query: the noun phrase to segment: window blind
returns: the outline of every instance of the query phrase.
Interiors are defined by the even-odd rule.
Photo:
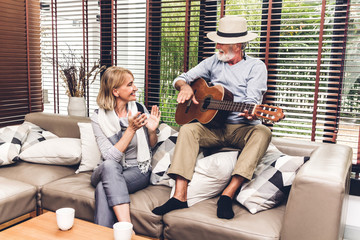
[[[104,1],[90,0],[84,0],[80,1],[70,0],[62,1],[50,1],[42,3],[41,20],[42,31],[43,87],[48,96],[48,100],[45,106],[45,112],[54,112],[63,114],[67,114],[68,97],[65,93],[64,80],[59,77],[59,64],[67,64],[73,60],[80,62],[81,57],[85,58],[87,66],[91,68],[95,62],[100,60],[102,65],[110,66],[115,65],[127,68],[133,72],[135,79],[135,83],[139,89],[139,101],[143,101],[145,54],[146,10],[146,0],[140,0],[135,1],[123,0]],[[89,85],[87,95],[88,111],[89,115],[97,108],[96,99],[100,86],[100,75],[98,75],[94,82]]]
[[[0,49],[0,127],[22,123],[25,115],[30,112],[42,111],[42,102],[40,56],[40,16],[39,1],[35,0],[17,1],[10,1],[0,0],[0,28],[1,32],[0,37],[1,42]]]
[[[147,51],[146,88],[146,94],[145,101],[147,105],[159,105],[162,113],[162,121],[174,126],[174,119],[176,104],[176,91],[171,84],[175,77],[195,66],[199,60],[206,56],[208,50],[207,41],[204,37],[206,27],[216,25],[216,6],[214,6],[215,1],[207,1],[212,3],[210,7],[203,3],[206,1],[194,1],[189,0],[185,1],[171,0],[149,0],[148,16]],[[206,11],[209,15],[207,19]]]
[[[334,143],[338,142],[352,146],[354,150],[354,164],[359,160],[359,103],[358,99],[359,87],[359,73],[358,69],[359,49],[358,31],[359,27],[359,5],[356,1],[340,0],[310,0],[306,1],[294,0],[254,0],[198,1],[152,0],[149,5],[148,42],[149,46],[147,55],[149,60],[147,71],[148,80],[147,97],[149,103],[158,103],[162,108],[162,120],[170,124],[174,124],[174,114],[176,106],[176,92],[171,85],[174,78],[195,65],[204,58],[214,53],[214,44],[206,41],[206,33],[215,30],[220,17],[224,15],[243,15],[248,21],[249,30],[258,33],[260,37],[250,43],[250,48],[245,51],[250,55],[262,59],[268,67],[268,90],[264,98],[265,103],[282,107],[286,115],[285,120],[270,126],[274,136]]]
[[[359,36],[360,26],[360,3],[357,1],[348,1],[348,5],[347,7],[349,16],[346,31],[347,38],[346,45],[346,49],[342,49],[345,56],[343,69],[344,73],[341,96],[341,108],[339,120],[337,143],[348,145],[353,148],[354,152],[353,164],[360,165],[360,90],[360,40]]]
[[[174,119],[177,93],[172,86],[173,79],[183,72],[188,70],[205,58],[213,54],[215,45],[206,38],[206,33],[215,30],[220,17],[226,15],[240,15],[247,18],[249,30],[259,34],[259,38],[251,42],[246,52],[250,55],[262,59],[268,67],[268,91],[264,98],[265,103],[282,107],[287,117],[279,123],[269,126],[275,136],[333,143],[337,142],[352,146],[354,150],[354,165],[359,161],[359,141],[360,135],[359,124],[359,39],[359,4],[353,0],[303,0],[229,0],[225,1],[205,0],[139,0],[135,1],[123,0],[101,1],[57,1],[48,2],[50,11],[42,8],[42,34],[42,47],[47,46],[51,53],[57,57],[70,45],[76,49],[91,49],[95,50],[89,56],[89,61],[100,58],[105,64],[122,66],[131,70],[135,76],[135,82],[140,89],[139,100],[144,102],[148,108],[155,103],[161,107],[163,121],[171,125],[176,125]],[[43,76],[45,71],[44,66],[49,63],[48,80],[44,82],[44,90],[49,92],[49,103],[45,104],[46,111],[66,113],[67,98],[61,86],[61,81],[55,75],[51,61],[46,62],[43,55]],[[94,107],[99,84],[99,79],[89,87],[89,103],[90,113]],[[73,34],[67,24],[76,25],[80,20],[80,25]],[[83,14],[87,15],[88,26],[84,34]],[[66,16],[72,19],[71,23],[65,21]],[[84,36],[88,36],[85,44]],[[84,12],[84,5],[88,10]]]
[[[116,38],[113,40],[117,47],[116,52],[116,61],[115,65],[129,69],[134,74],[134,82],[138,89],[137,96],[137,101],[144,102],[145,71],[145,66],[146,58],[145,60],[146,37],[146,0],[117,0],[116,23]]]
[[[95,62],[100,61],[100,20],[99,22],[100,9],[98,1],[93,0],[85,1],[66,0],[58,1],[54,0],[52,1],[43,1],[41,5],[41,37],[43,82],[43,86],[46,96],[46,101],[44,105],[44,112],[53,112],[63,114],[67,114],[68,95],[66,95],[65,80],[61,78],[60,70],[66,66],[73,65],[78,68],[84,59],[84,62],[86,70],[91,69]],[[96,103],[96,98],[99,87],[99,74],[93,83],[91,77],[89,87],[85,92],[89,112],[92,112]]]

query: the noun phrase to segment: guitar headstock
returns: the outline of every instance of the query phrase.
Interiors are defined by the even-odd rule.
[[[285,118],[285,114],[284,114],[282,109],[278,107],[268,105],[264,104],[260,104],[262,105],[256,105],[255,109],[253,114],[257,117],[262,119],[266,122],[272,122],[270,123],[278,122],[283,119]]]

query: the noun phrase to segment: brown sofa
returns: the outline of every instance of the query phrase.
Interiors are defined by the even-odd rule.
[[[349,188],[349,177],[352,155],[352,148],[343,145],[319,143],[278,138],[273,138],[272,142],[283,152],[290,155],[310,156],[310,160],[302,166],[296,176],[287,201],[277,207],[253,215],[240,205],[234,202],[235,219],[229,220],[216,218],[216,204],[217,198],[202,201],[187,209],[177,210],[162,216],[152,214],[151,209],[165,202],[169,197],[171,188],[164,186],[150,186],[131,195],[131,216],[135,232],[150,237],[176,240],[181,239],[212,239],[216,240],[227,239],[249,239],[321,240],[342,239],[346,214],[346,207]],[[90,183],[91,172],[75,173],[77,166],[70,167],[17,162],[16,164],[0,167],[0,224],[8,223],[12,220],[30,213],[40,214],[42,209],[54,211],[61,207],[67,206],[76,208],[76,217],[89,221],[93,221],[94,209],[94,189]],[[69,137],[80,138],[77,122],[89,122],[89,118],[73,117],[41,113],[32,113],[27,115],[25,119],[61,137]]]

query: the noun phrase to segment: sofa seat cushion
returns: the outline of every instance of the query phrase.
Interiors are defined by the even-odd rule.
[[[171,188],[166,186],[155,186],[151,185],[146,188],[134,193],[130,195],[130,205],[131,219],[134,226],[134,230],[137,234],[144,235],[155,238],[159,239],[162,235],[163,231],[163,225],[162,216],[159,216],[152,213],[152,210],[156,207],[161,205],[169,199],[170,195]]]
[[[47,210],[55,211],[59,208],[64,207],[70,207],[74,208],[76,217],[85,220],[92,222],[94,221],[95,197],[95,189],[91,184],[90,179],[91,175],[90,171],[77,174],[71,175],[45,185],[42,189],[42,207]],[[130,207],[132,223],[134,224],[134,231],[138,234],[144,235],[156,238],[160,238],[163,231],[162,217],[156,215],[151,212],[152,209],[162,204],[169,199],[171,188],[164,186],[148,186],[148,187],[130,195]]]
[[[165,227],[164,232],[165,239],[179,240],[182,239],[196,239],[219,240],[237,239],[246,240],[270,240],[279,239],[281,230],[283,217],[285,212],[285,203],[275,208],[266,211],[260,212],[254,215],[250,213],[246,209],[236,202],[233,203],[233,208],[235,216],[232,220],[221,219],[216,216],[217,203],[218,197],[216,197],[198,203],[187,209],[176,210],[164,215],[163,219]]]
[[[52,182],[47,184],[43,187],[41,191],[42,197],[42,207],[48,210],[55,211],[59,208],[66,207],[71,207],[75,209],[75,216],[81,219],[93,222],[94,218],[95,196],[94,197],[95,188],[91,185],[90,180],[91,173],[89,172],[84,173],[74,174]]]
[[[22,182],[2,177],[0,177],[0,224],[5,222],[36,210],[36,202],[35,198],[36,194],[36,187]]]
[[[0,167],[0,176],[11,179],[16,180],[33,185],[37,188],[37,202],[38,206],[41,206],[41,197],[40,193],[42,186],[48,183],[56,180],[66,176],[74,174],[75,170],[73,167],[66,166],[48,165],[39,164],[33,163],[29,163],[20,161],[8,166]]]
[[[72,167],[68,166],[48,165],[41,164],[31,163],[20,161],[15,164],[4,167],[0,167],[0,176],[20,181],[36,186],[39,190],[44,185],[48,183],[64,177],[70,175],[74,174],[76,169]]]

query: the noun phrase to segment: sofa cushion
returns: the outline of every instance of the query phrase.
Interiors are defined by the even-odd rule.
[[[43,185],[53,181],[69,175],[74,174],[75,170],[74,168],[65,166],[47,165],[31,163],[23,162],[21,161],[14,164],[5,166],[0,168],[0,177],[2,177],[20,181],[26,183],[33,185],[37,188],[37,202],[38,206],[41,206],[41,198],[40,191]]]
[[[202,201],[187,209],[175,210],[164,215],[163,219],[165,227],[164,232],[164,238],[173,240],[194,239],[219,240],[239,239],[244,240],[272,240],[279,239],[282,225],[282,221],[285,211],[285,206],[284,204],[275,208],[253,215],[238,203],[234,202],[233,207],[235,217],[229,220],[218,218],[216,214],[217,204],[218,197]]]
[[[74,138],[54,138],[52,139],[46,140],[38,143],[28,148],[24,151],[19,154],[20,159],[28,162],[58,165],[74,165],[79,163],[81,158],[81,143],[80,139]]]
[[[34,124],[30,122],[26,122],[26,121],[22,124],[29,125],[30,129],[28,134],[24,142],[21,147],[21,152],[30,147],[33,146],[33,145],[45,140],[59,137],[50,132],[45,130]]]
[[[55,181],[45,185],[42,189],[42,208],[53,211],[59,208],[64,207],[71,207],[75,208],[75,214],[78,218],[93,222],[94,220],[95,196],[95,189],[90,182],[91,172],[82,172],[84,173],[74,174]],[[169,199],[171,188],[163,186],[148,186],[148,187],[130,195],[130,207],[132,223],[134,224],[134,230],[136,233],[156,238],[160,238],[162,234],[163,228],[162,217],[156,215],[151,212],[152,209]]]
[[[80,138],[80,133],[79,128],[77,124],[79,122],[90,122],[90,118],[86,117],[73,116],[56,114],[39,112],[34,112],[25,115],[25,121],[31,122],[44,129],[53,133],[59,137]]]
[[[199,202],[219,195],[227,185],[230,179],[235,165],[237,160],[238,151],[229,151],[227,152],[220,152],[212,154],[206,157],[200,154],[196,163],[193,176],[188,186],[187,193],[187,198],[188,206],[191,206]],[[172,188],[171,196],[173,196],[175,189],[175,185]]]
[[[101,163],[101,153],[97,144],[93,131],[91,123],[81,123],[79,122],[78,124],[80,132],[81,145],[82,155],[79,168],[76,172],[77,173],[81,172],[92,171],[97,165]]]
[[[274,207],[283,201],[289,192],[297,171],[310,157],[291,156],[283,154],[272,144],[270,144],[263,158],[255,170],[252,180],[246,182],[242,185],[241,190],[236,197],[236,200],[243,205],[253,214]]]
[[[0,177],[0,224],[36,210],[36,187],[29,184],[14,180],[2,177]]]
[[[158,239],[162,236],[163,230],[163,220],[162,216],[155,215],[151,212],[154,208],[163,204],[169,199],[171,188],[164,186],[153,186],[151,185],[146,188],[136,192],[130,195],[130,207],[131,219],[134,226],[134,230],[137,234],[144,235]]]
[[[59,208],[66,207],[71,207],[75,209],[75,216],[78,218],[93,222],[94,218],[95,196],[94,197],[95,188],[91,185],[90,180],[91,172],[83,172],[85,173],[73,174],[49,183],[44,186],[41,191],[42,197],[42,207],[48,210],[55,211]]]
[[[158,141],[156,145],[153,149],[152,164],[152,172],[150,178],[151,184],[158,185],[172,186],[170,178],[166,173],[171,162],[172,155],[173,155],[178,134],[178,132],[163,122],[159,127]]]
[[[12,127],[6,127],[1,129],[0,138],[0,166],[5,165],[12,164],[17,157],[20,152],[21,148],[21,146],[24,142],[27,136],[31,126],[22,124],[22,125],[17,126],[16,128]]]

